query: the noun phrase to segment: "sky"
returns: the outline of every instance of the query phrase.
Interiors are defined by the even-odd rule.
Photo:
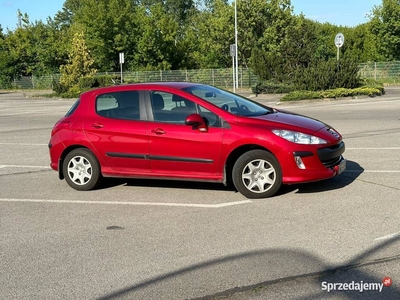
[[[368,21],[366,15],[371,12],[372,8],[376,5],[380,5],[383,0],[295,0],[291,0],[295,15],[302,13],[308,18],[322,23],[327,22],[338,25],[353,27]],[[6,29],[15,30],[17,23],[17,11],[19,8],[22,13],[27,13],[31,22],[41,20],[45,23],[48,16],[54,17],[57,12],[62,9],[63,4],[65,0],[0,0],[0,24],[4,32]]]

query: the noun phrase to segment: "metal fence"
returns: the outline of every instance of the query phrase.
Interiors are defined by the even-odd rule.
[[[122,74],[124,83],[143,82],[157,82],[178,81],[182,81],[202,83],[211,85],[226,89],[233,89],[233,76],[232,69],[200,69],[198,70],[179,70],[157,71],[146,71],[124,72]],[[53,83],[59,81],[60,76],[58,73],[53,75],[39,77],[35,76],[27,76],[19,79],[15,79],[13,83],[13,87],[19,89],[41,89],[43,90],[52,89]],[[248,88],[256,84],[258,80],[256,75],[250,69],[244,68],[238,70],[238,84],[239,88]],[[105,73],[98,73],[95,75],[114,75],[119,77],[122,73],[118,72],[107,72]]]
[[[232,69],[210,69],[188,70],[149,71],[145,71],[123,72],[123,78],[124,82],[153,82],[182,81],[195,82],[213,85],[225,89],[231,89],[233,85],[233,76]],[[387,79],[396,82],[400,82],[400,61],[392,62],[378,62],[364,63],[360,64],[360,74],[362,78]],[[13,88],[22,89],[32,89],[45,90],[52,89],[53,82],[59,82],[60,74],[45,76],[29,76],[14,80],[13,84]],[[258,82],[257,76],[253,73],[251,69],[243,68],[238,71],[238,82],[239,88],[249,88]],[[96,75],[111,75],[120,76],[120,72],[109,72],[105,73],[99,73]],[[0,88],[5,88],[1,86]]]
[[[389,79],[397,81],[400,81],[400,61],[394,61],[392,62],[376,62],[364,63],[360,64],[360,73],[361,77],[366,78],[372,78],[376,80],[383,79]]]

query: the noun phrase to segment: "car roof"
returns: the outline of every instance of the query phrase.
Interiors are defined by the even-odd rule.
[[[82,93],[82,95],[87,95],[100,92],[115,92],[120,91],[129,90],[129,87],[133,87],[135,89],[150,89],[160,87],[167,87],[177,89],[181,89],[192,86],[198,85],[202,85],[203,84],[188,82],[148,82],[144,83],[140,83],[128,84],[117,85],[99,88],[95,89]]]

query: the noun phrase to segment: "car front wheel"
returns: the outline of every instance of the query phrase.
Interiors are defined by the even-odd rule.
[[[95,188],[100,183],[101,177],[100,169],[99,164],[95,156],[87,149],[82,148],[78,148],[68,153],[64,160],[63,165],[63,173],[66,180],[69,185],[73,188],[80,191],[87,191]]]
[[[234,185],[238,191],[246,197],[251,199],[260,198],[265,198],[273,196],[278,191],[282,184],[282,178],[281,169],[279,163],[273,154],[263,150],[252,150],[245,153],[239,157],[234,165],[232,176]]]

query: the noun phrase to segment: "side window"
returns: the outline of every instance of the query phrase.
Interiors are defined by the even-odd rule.
[[[100,115],[104,117],[119,119],[132,120],[140,120],[139,99],[139,95],[137,91],[121,91],[123,92],[118,92],[103,94],[97,97],[96,104],[96,112]]]
[[[161,122],[177,124],[184,124],[187,116],[194,113],[198,113],[204,117],[210,126],[219,126],[219,117],[213,113],[192,101],[175,94],[164,92],[159,92],[155,91],[151,93],[151,101],[153,113],[154,120],[157,122]]]

